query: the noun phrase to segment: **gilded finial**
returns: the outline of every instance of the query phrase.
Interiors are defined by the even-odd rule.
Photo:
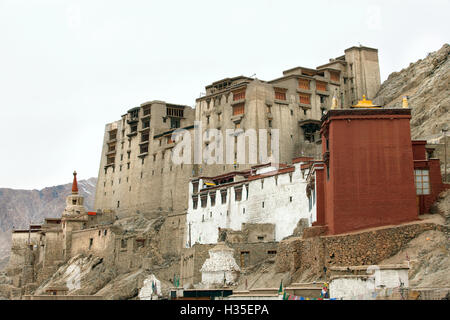
[[[407,96],[404,96],[402,102],[402,107],[404,108],[408,108],[408,101]]]
[[[332,99],[332,102],[331,109],[337,109],[337,100],[335,94]]]
[[[350,108],[381,108],[381,106],[375,105],[373,104],[371,100],[366,100],[366,96],[364,95],[363,94],[363,99],[358,101],[358,104],[356,105],[354,105]]]

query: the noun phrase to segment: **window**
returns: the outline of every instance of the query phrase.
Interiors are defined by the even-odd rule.
[[[122,239],[121,242],[121,247],[122,249],[126,249],[127,247],[127,239]]]
[[[197,209],[198,205],[198,197],[197,195],[193,195],[192,197],[193,203],[193,209]]]
[[[210,197],[210,200],[211,206],[215,206],[215,200],[216,194],[214,190],[213,192],[211,192],[209,193]]]
[[[143,144],[145,145],[141,145],[140,148],[140,152],[141,154],[149,152],[148,151],[148,144]]]
[[[172,117],[174,117],[183,118],[184,114],[184,108],[182,107],[167,107],[167,116]]]
[[[104,232],[104,236],[108,235],[107,234],[107,230],[105,228]]]
[[[115,157],[113,156],[111,157],[107,157],[107,165],[112,164],[115,162]],[[106,174],[106,169],[105,172]]]
[[[299,88],[302,89],[306,90],[310,90],[310,81],[306,79],[299,79]]]
[[[141,138],[141,142],[144,142],[149,141],[149,134],[148,132],[144,132],[143,134],[142,132]]]
[[[242,251],[240,257],[241,268],[244,267],[248,266],[250,263],[250,252],[248,251]]]
[[[201,203],[201,207],[204,208],[207,206],[207,194],[202,195],[200,197]]]
[[[93,245],[93,238],[90,238],[89,245],[89,249],[91,249]]]
[[[241,201],[242,197],[242,186],[238,186],[240,187],[234,187],[235,193],[235,201]]]
[[[172,118],[170,119],[171,121],[171,128],[180,128],[180,119],[176,118]]]
[[[117,208],[121,207],[120,206],[120,201],[117,201]]]
[[[73,199],[72,201],[72,205],[76,205],[77,202],[76,199]]]
[[[311,103],[310,100],[311,95],[310,94],[300,93],[299,96],[300,103],[309,105]]]
[[[264,208],[265,204],[266,203],[262,202],[262,208]]]
[[[241,90],[233,92],[233,101],[237,101],[240,100],[245,99],[245,89]]]
[[[150,126],[150,120],[148,119],[146,119],[142,121],[142,127],[143,129],[151,127]]]
[[[326,103],[326,97],[321,95],[319,96],[320,98],[320,103],[322,104]]]
[[[330,71],[330,78],[332,81],[339,82],[340,80],[340,76],[338,72]]]
[[[275,99],[280,100],[281,100],[285,101],[286,99],[286,90],[276,89],[275,90]]]
[[[226,203],[227,199],[227,190],[225,189],[226,190],[221,190],[221,203],[224,204]]]
[[[270,250],[266,253],[268,253],[268,255],[276,255],[277,253],[277,251],[275,250]]]
[[[136,246],[137,248],[141,248],[145,247],[145,239],[136,239],[135,242],[136,242]]]
[[[240,103],[233,106],[233,111],[232,115],[234,116],[237,115],[244,114],[244,103]]]
[[[144,116],[149,115],[150,115],[151,111],[151,110],[150,106],[147,106],[143,108],[143,114]]]
[[[416,190],[416,194],[419,195],[426,195],[430,194],[429,172],[429,171],[430,170],[414,170],[415,180]]]
[[[272,120],[268,120],[268,127],[271,128],[272,128]]]
[[[264,236],[258,236],[257,239],[259,241],[263,241],[264,240]]]
[[[109,133],[109,140],[115,140],[117,136],[117,129],[113,130],[112,129]]]
[[[317,81],[316,84],[316,90],[323,91],[327,91],[327,84],[324,82]]]

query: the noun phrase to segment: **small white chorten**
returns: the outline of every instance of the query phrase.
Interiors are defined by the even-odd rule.
[[[214,248],[210,249],[209,252],[210,257],[206,260],[200,270],[202,274],[202,283],[210,285],[214,284],[218,284],[227,285],[234,284],[238,277],[240,272],[240,269],[235,260],[233,255],[234,251],[233,249],[228,247],[222,242],[217,244]]]

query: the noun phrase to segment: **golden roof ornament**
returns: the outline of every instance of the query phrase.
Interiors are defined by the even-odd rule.
[[[408,101],[407,96],[404,96],[402,100],[402,108],[408,108]]]
[[[331,109],[337,109],[337,100],[335,94],[332,99],[332,102]]]
[[[366,96],[364,94],[363,96],[363,100],[359,100],[357,105],[354,105],[350,108],[382,108],[382,106],[374,105],[371,100],[366,100]]]

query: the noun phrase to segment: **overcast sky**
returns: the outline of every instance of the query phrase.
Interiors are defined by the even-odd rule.
[[[156,99],[193,106],[206,85],[221,78],[243,75],[268,80],[281,76],[283,70],[298,66],[315,67],[343,54],[344,49],[359,44],[379,49],[382,82],[392,71],[398,71],[449,42],[449,24],[450,0],[408,1],[246,1],[124,1],[0,0],[0,112],[2,123],[0,127],[0,187],[27,189],[40,188],[70,182],[73,169],[77,170],[81,179],[97,176],[105,123],[117,120],[129,109],[143,102]]]

